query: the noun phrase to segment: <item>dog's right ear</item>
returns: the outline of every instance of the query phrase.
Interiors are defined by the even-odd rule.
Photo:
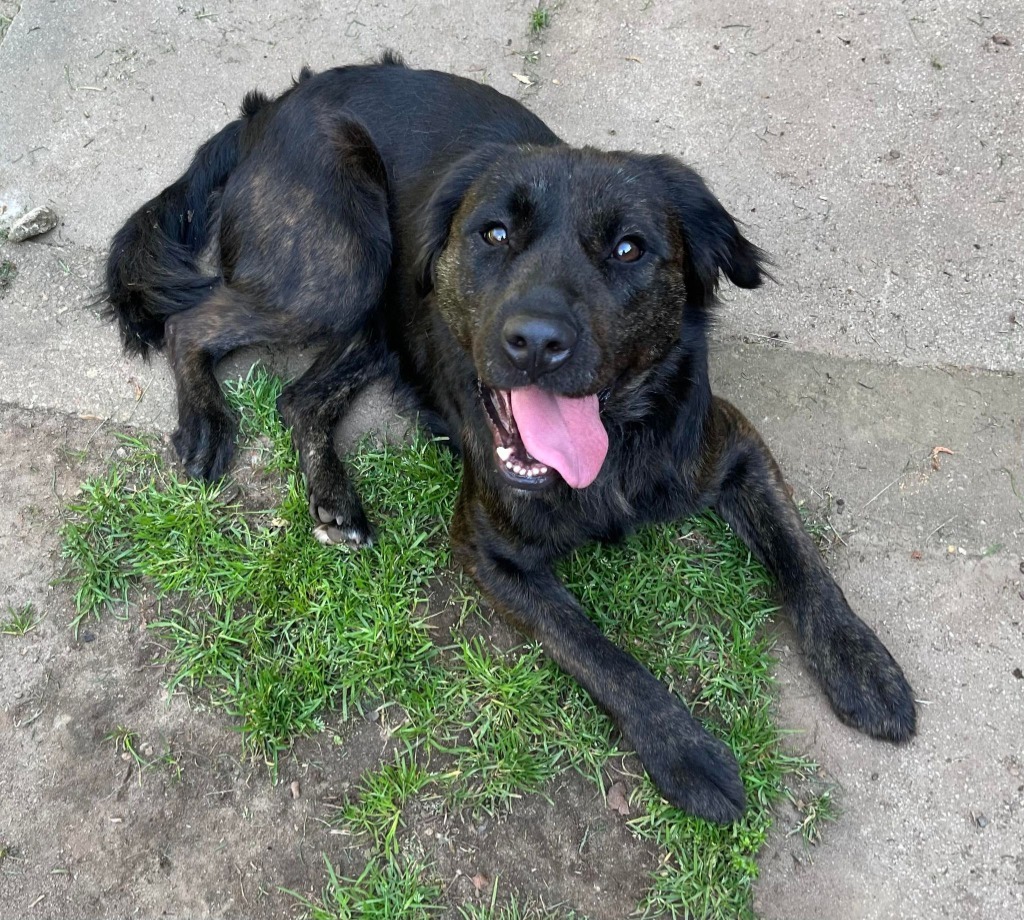
[[[455,214],[472,185],[504,151],[508,151],[508,145],[499,143],[487,143],[456,161],[442,177],[429,198],[421,208],[415,220],[417,237],[413,263],[413,270],[418,292],[422,297],[434,288],[436,263],[448,240]]]

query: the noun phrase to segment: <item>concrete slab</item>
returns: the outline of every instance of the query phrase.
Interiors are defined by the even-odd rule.
[[[318,0],[239,0],[229,3],[154,3],[150,0],[122,0],[118,4],[72,0],[56,5],[48,0],[24,0],[0,48],[0,84],[6,88],[0,102],[0,200],[52,204],[64,217],[64,236],[71,244],[99,251],[131,210],[182,173],[196,147],[237,113],[244,92],[256,86],[273,93],[283,90],[304,63],[318,69],[371,59],[388,47],[404,50],[411,64],[442,68],[490,82],[505,92],[516,92],[514,48],[524,44],[529,2],[518,0],[494,6],[440,2],[335,4]]]
[[[835,10],[810,1],[766,12],[748,2],[688,10],[655,4],[624,17],[618,7],[559,5],[541,41],[527,39],[528,2],[512,2],[495,9],[437,3],[338,7],[326,3],[238,2],[225,7],[156,5],[140,0],[111,4],[25,0],[0,47],[0,85],[18,88],[0,97],[0,204],[15,209],[50,202],[64,218],[62,227],[38,241],[2,248],[28,279],[4,299],[9,334],[0,341],[0,382],[11,400],[120,418],[151,419],[134,401],[136,367],[111,368],[110,330],[72,315],[94,298],[103,247],[126,213],[180,173],[196,145],[233,115],[244,87],[281,89],[303,61],[316,66],[369,58],[388,45],[405,50],[412,63],[448,68],[522,95],[570,141],[678,152],[706,173],[723,198],[777,258],[780,285],[752,295],[726,292],[719,335],[724,339],[776,337],[799,348],[901,363],[946,363],[1000,369],[1024,368],[1024,303],[1022,299],[1021,149],[1024,70],[1020,49],[992,42],[992,34],[1024,35],[1024,14],[1012,3],[972,19],[955,8],[875,4]],[[54,380],[51,357],[91,354],[104,356],[83,381]],[[527,89],[512,74],[526,72],[537,82]]]
[[[966,559],[944,556],[940,551],[915,562],[904,552],[868,552],[841,577],[846,594],[898,654],[920,698],[920,734],[908,748],[896,749],[870,741],[836,723],[789,646],[783,646],[780,678],[783,688],[781,714],[785,723],[804,730],[792,743],[825,765],[843,814],[824,830],[825,843],[811,848],[781,825],[761,862],[762,876],[755,890],[755,910],[765,920],[817,920],[828,916],[852,920],[949,917],[958,920],[1011,920],[1024,912],[1024,851],[1021,846],[1021,817],[1024,806],[1024,752],[1020,721],[1023,681],[1017,677],[1024,657],[1024,579],[1017,558]]]
[[[828,521],[833,545],[830,564],[854,609],[873,626],[903,665],[920,701],[920,736],[905,749],[873,742],[837,722],[800,660],[794,635],[780,627],[780,719],[796,732],[790,743],[823,765],[843,817],[824,830],[825,842],[810,848],[783,817],[761,862],[763,874],[754,894],[758,916],[782,920],[921,918],[1014,918],[1024,912],[1024,849],[1020,848],[1024,805],[1024,681],[1018,676],[1024,660],[1024,491],[1020,459],[1024,434],[1024,387],[1019,377],[960,370],[887,367],[771,347],[719,348],[714,361],[717,390],[741,405],[769,441],[802,502]],[[954,453],[932,453],[937,445]]]
[[[878,0],[838,5],[812,0],[767,4],[749,0],[688,4],[654,2],[631,7],[571,0],[560,5],[538,59],[534,107],[573,143],[674,152],[693,164],[778,263],[779,288],[725,310],[722,330],[728,334],[777,334],[801,348],[913,364],[954,364],[1003,369],[1024,367],[1023,301],[1024,123],[1024,7],[1010,0],[989,4],[981,14],[958,3]],[[1009,37],[1010,46],[993,42],[992,35]]]

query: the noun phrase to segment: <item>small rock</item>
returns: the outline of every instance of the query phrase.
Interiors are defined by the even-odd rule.
[[[989,824],[989,820],[984,814],[978,813],[980,814],[975,815],[975,822],[979,828],[984,829]]]
[[[290,790],[292,798],[296,799],[300,797],[301,791],[299,782],[297,780],[291,782],[290,786]]]
[[[997,45],[1008,47],[1012,46],[1012,40],[1007,36],[1000,33],[996,33],[991,38],[992,42]]]
[[[617,781],[609,789],[607,793],[607,807],[612,810],[623,816],[627,816],[631,813],[626,795],[626,789],[623,783]]]
[[[55,227],[59,220],[57,213],[47,206],[43,206],[31,210],[12,223],[9,229],[8,238],[10,242],[20,242],[47,232]]]

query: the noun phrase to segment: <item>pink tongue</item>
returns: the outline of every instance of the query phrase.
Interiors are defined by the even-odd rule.
[[[583,488],[591,484],[599,473],[608,450],[608,435],[599,417],[599,401],[596,395],[580,398],[572,398],[554,395],[537,387],[527,387],[511,390],[511,406],[517,428],[524,445],[532,457],[557,471],[571,488]]]

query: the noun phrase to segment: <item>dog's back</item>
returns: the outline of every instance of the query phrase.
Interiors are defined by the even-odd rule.
[[[274,100],[255,90],[247,94],[238,117],[200,147],[186,173],[131,215],[112,241],[105,271],[110,317],[117,320],[126,351],[145,355],[150,347],[163,347],[166,320],[203,302],[219,280],[202,272],[198,260],[223,209],[235,208],[235,220],[224,236],[223,267],[229,276],[247,268],[238,264],[238,253],[247,253],[255,277],[278,252],[271,214],[295,226],[292,218],[304,208],[336,209],[337,214],[371,215],[378,190],[391,197],[389,210],[404,218],[424,188],[465,152],[490,143],[549,145],[560,141],[542,121],[512,99],[483,84],[447,73],[408,69],[394,53],[385,53],[378,64],[339,67],[317,74],[304,67],[292,87]],[[302,279],[277,274],[272,279],[283,293],[302,288]],[[360,229],[390,244],[390,229],[364,220]],[[262,228],[252,235],[263,245],[237,239],[256,220]],[[279,200],[272,202],[260,193],[260,186],[276,190]],[[344,183],[336,182],[338,171],[344,171]],[[240,169],[247,175],[232,179]]]

